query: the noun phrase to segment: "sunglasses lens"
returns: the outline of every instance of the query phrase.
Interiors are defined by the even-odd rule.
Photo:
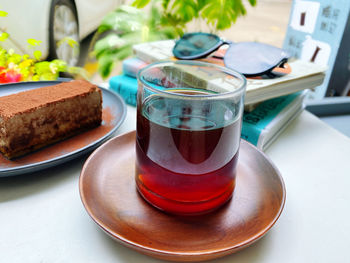
[[[252,42],[242,42],[240,43],[232,44],[225,54],[224,61],[226,67],[233,69],[247,76],[255,76],[264,74],[268,72],[277,66],[283,61],[289,59],[289,54],[285,51],[281,49],[267,44]]]
[[[214,50],[221,44],[221,39],[217,36],[212,34],[202,33],[192,33],[188,34],[185,34],[181,39],[177,41],[174,47],[173,52],[174,56],[180,59],[192,59],[199,58],[205,56],[209,54]]]

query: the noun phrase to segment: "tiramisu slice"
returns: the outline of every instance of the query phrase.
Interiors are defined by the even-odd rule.
[[[80,132],[100,125],[102,120],[102,92],[98,87],[84,80],[73,80],[75,81],[65,82],[57,85],[44,87],[6,96],[0,97],[0,150],[4,156],[10,159],[16,157],[71,136]]]

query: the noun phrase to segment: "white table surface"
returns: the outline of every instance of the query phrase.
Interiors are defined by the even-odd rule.
[[[281,217],[265,237],[243,251],[215,260],[215,262],[265,262],[269,263],[302,262],[350,262],[350,139],[330,127],[308,112],[304,111],[267,150],[267,154],[279,169],[285,181],[287,192],[286,204]],[[78,181],[82,166],[87,156],[85,156],[68,163],[48,170],[19,176],[0,178],[0,262],[26,262],[75,262],[104,262],[162,262],[125,247],[110,238],[91,220],[84,208],[79,196]],[[134,108],[128,106],[127,119],[116,134],[120,134],[135,129],[136,116]]]

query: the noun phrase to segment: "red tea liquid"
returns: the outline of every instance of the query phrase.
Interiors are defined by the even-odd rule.
[[[230,199],[235,186],[236,168],[240,136],[241,122],[235,115],[234,104],[218,101],[209,103],[204,101],[192,102],[167,99],[151,96],[137,112],[137,133],[136,152],[137,156],[136,169],[136,181],[138,190],[148,202],[164,211],[177,214],[201,214],[215,209]]]

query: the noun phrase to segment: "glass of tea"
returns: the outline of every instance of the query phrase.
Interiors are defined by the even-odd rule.
[[[235,187],[236,170],[240,140],[242,115],[244,106],[244,98],[246,83],[244,76],[232,70],[213,64],[195,61],[170,61],[151,64],[140,71],[138,75],[136,151],[136,181],[137,189],[144,199],[154,206],[166,212],[182,215],[193,215],[202,214],[213,210],[221,206],[231,198]]]

